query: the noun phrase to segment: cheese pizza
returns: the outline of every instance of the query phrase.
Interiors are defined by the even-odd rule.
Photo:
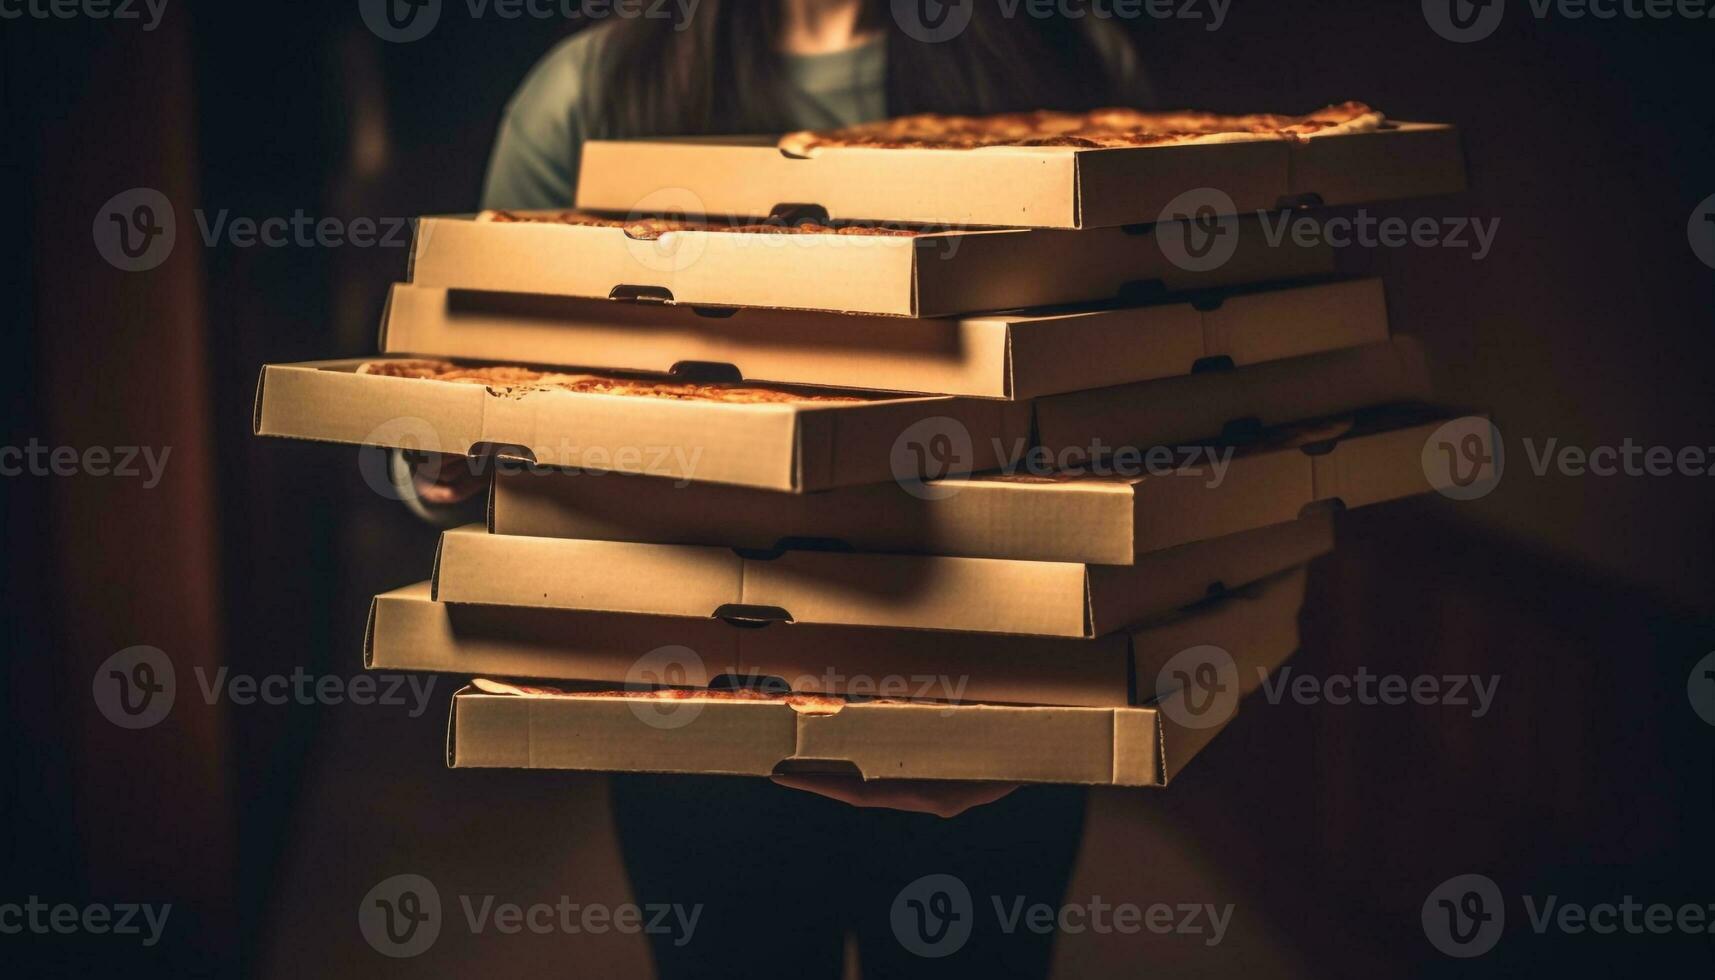
[[[556,373],[511,366],[464,366],[440,360],[390,360],[367,362],[357,368],[359,374],[481,385],[509,395],[550,388],[580,393],[719,402],[733,404],[856,403],[870,400],[860,396],[796,392],[782,389],[743,385],[627,379],[593,374]]]
[[[622,228],[632,239],[653,240],[672,232],[702,232],[777,235],[786,234],[886,237],[908,237],[920,234],[915,230],[871,224],[851,224],[825,225],[809,221],[787,222],[743,222],[725,223],[704,219],[632,218],[613,218],[577,211],[541,212],[519,212],[491,210],[478,214],[477,221],[495,223],[546,223],[593,227]]]
[[[985,116],[911,115],[829,131],[802,131],[782,136],[778,147],[790,156],[809,157],[819,149],[848,147],[969,150],[997,147],[1046,147],[1107,148],[1275,140],[1291,140],[1374,131],[1384,123],[1384,116],[1361,102],[1347,102],[1301,116],[1273,114],[1228,115],[1196,111],[1148,111],[1109,107],[1086,112],[1037,111]]]

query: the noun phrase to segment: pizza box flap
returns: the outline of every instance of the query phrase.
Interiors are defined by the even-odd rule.
[[[1421,345],[1410,337],[1397,337],[1391,342],[1259,364],[1241,369],[1046,397],[1034,402],[1039,444],[1050,452],[1081,451],[1093,446],[1141,448],[1192,444],[1236,430],[1261,430],[1308,419],[1323,418],[1372,406],[1422,401],[1429,396],[1429,376]]]
[[[1431,441],[1438,437],[1462,442],[1468,434],[1483,446],[1476,459],[1493,460],[1494,432],[1486,416],[1420,405],[1387,406],[1284,431],[1235,453],[1219,486],[1167,476],[1147,476],[1132,482],[1133,545],[1141,552],[1232,533],[1242,529],[1291,520],[1313,510],[1354,509],[1445,489],[1463,477],[1441,462]],[[1493,462],[1484,462],[1471,479],[1491,478]]]
[[[585,369],[666,374],[699,372],[748,381],[1017,399],[1182,375],[1217,360],[1242,365],[1385,341],[1388,335],[1386,306],[1380,279],[1361,279],[1278,289],[1237,289],[1139,306],[917,320],[764,309],[718,309],[462,290],[406,284],[395,285],[383,321],[379,349],[388,354],[574,366]]]
[[[1062,147],[996,147],[976,151],[826,147],[805,158],[781,153],[772,137],[710,137],[588,142],[585,147],[577,194],[578,208],[634,213],[663,210],[660,201],[697,212],[764,215],[816,209],[834,219],[1049,228],[1093,228],[1155,221],[1181,194],[1213,188],[1230,198],[1235,211],[1255,211],[1308,202],[1342,205],[1457,192],[1465,187],[1464,161],[1457,131],[1448,125],[1401,122],[1376,132],[1287,141],[1258,141],[1195,145],[1089,149]]]
[[[1010,229],[929,231],[910,237],[688,231],[635,240],[624,229],[543,222],[484,222],[467,215],[421,218],[412,250],[410,281],[418,286],[605,299],[630,298],[698,306],[780,308],[920,317],[932,317],[1108,300],[1134,293],[1190,290],[1333,274],[1334,252],[1324,245],[1304,246],[1288,238],[1273,242],[1260,220],[1248,216],[1234,223],[1235,249],[1231,259],[1209,270],[1193,270],[1167,257],[1153,228],[1115,228],[1086,232]]]
[[[1025,436],[1027,407],[996,401],[939,397],[888,397],[853,403],[741,404],[543,390],[512,394],[478,385],[356,373],[367,358],[265,366],[258,390],[253,428],[260,435],[462,454],[498,447],[539,463],[798,492],[893,480],[892,445],[901,433],[923,419],[952,419],[982,436],[973,441],[973,467],[988,467],[998,463],[981,455]]]
[[[774,623],[762,624],[572,611],[452,605],[431,600],[428,582],[375,597],[363,646],[366,669],[521,678],[621,687],[648,686],[721,687],[739,684],[799,693],[997,703],[1114,707],[1149,701],[1178,689],[1174,676],[1163,670],[1179,651],[1212,645],[1229,652],[1250,687],[1297,650],[1305,574],[1302,567],[1124,631],[1092,640],[947,633]]]
[[[702,617],[740,616],[803,623],[1064,637],[1098,637],[1156,615],[1191,604],[1221,588],[1255,582],[1330,552],[1333,528],[1327,514],[1304,520],[1153,553],[1126,567],[974,558],[787,551],[769,558],[745,557],[731,549],[494,535],[477,526],[445,532],[435,563],[434,599],[457,604],[551,608],[661,616]]]
[[[765,776],[781,773],[854,773],[866,779],[932,779],[1126,786],[1163,786],[1214,733],[1185,731],[1163,720],[1162,708],[1034,707],[855,701],[836,706],[800,706],[784,701],[694,700],[661,704],[619,696],[592,694],[519,695],[487,693],[468,687],[454,696],[448,735],[448,764],[454,768],[504,768]]]
[[[1493,434],[1482,415],[1410,405],[1385,407],[1267,433],[1240,449],[1210,447],[1224,467],[1220,472],[1199,447],[1175,451],[1164,460],[1170,471],[1136,478],[1092,475],[1049,478],[982,475],[927,484],[932,494],[912,494],[891,483],[785,498],[771,493],[702,485],[681,487],[668,480],[555,472],[515,467],[498,468],[490,491],[488,527],[499,534],[768,549],[809,541],[861,551],[1129,565],[1146,553],[1294,520],[1309,510],[1357,508],[1447,487],[1455,477],[1427,441],[1452,423],[1461,441],[1467,429],[1491,450]]]

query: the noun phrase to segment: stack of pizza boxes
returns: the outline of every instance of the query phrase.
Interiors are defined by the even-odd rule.
[[[1045,146],[980,150],[829,148],[798,158],[761,139],[600,142],[586,147],[577,205],[594,223],[563,213],[486,214],[421,220],[406,282],[393,287],[376,358],[265,367],[255,413],[260,434],[490,457],[493,476],[486,523],[445,532],[429,581],[376,597],[364,647],[368,667],[480,677],[454,697],[447,747],[452,766],[753,775],[817,771],[886,778],[1162,786],[1220,730],[1245,694],[1295,650],[1307,564],[1333,548],[1331,512],[1433,490],[1425,442],[1454,417],[1430,407],[1420,348],[1390,334],[1381,282],[1336,277],[1333,252],[1306,235],[1278,233],[1290,211],[1456,191],[1464,182],[1457,136],[1448,126],[1399,124],[1371,133],[1288,141],[1089,150]]]

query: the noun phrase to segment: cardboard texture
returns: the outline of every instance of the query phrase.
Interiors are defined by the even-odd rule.
[[[1222,358],[1238,366],[1381,342],[1388,338],[1386,303],[1380,280],[1366,279],[1282,289],[1217,292],[1186,300],[1112,309],[920,320],[757,309],[706,311],[698,308],[395,285],[384,319],[379,349],[388,354],[573,366],[596,370],[710,375],[759,382],[1016,399],[1190,374],[1199,364]]]
[[[1443,409],[1398,406],[1272,431],[1232,453],[1219,476],[1207,456],[1175,453],[1167,464],[1173,471],[1138,477],[1084,475],[1058,479],[994,476],[931,482],[925,495],[888,484],[795,496],[702,485],[682,487],[661,479],[575,474],[518,467],[497,468],[490,496],[489,527],[497,534],[769,549],[814,539],[858,551],[1128,565],[1147,553],[1294,520],[1309,510],[1357,508],[1445,488],[1453,476],[1444,468],[1424,465],[1423,454],[1429,438],[1458,415]],[[1481,415],[1469,415],[1469,428],[1492,458],[1492,430]]]
[[[657,616],[712,617],[731,615],[804,623],[1086,638],[1105,635],[1159,614],[1194,603],[1224,587],[1237,587],[1306,563],[1333,550],[1332,519],[1324,514],[1287,524],[1152,553],[1127,566],[948,557],[788,551],[769,558],[753,558],[722,548],[491,535],[478,526],[444,533],[435,566],[434,598],[447,603],[569,609]]]
[[[1220,371],[1012,403],[948,397],[883,397],[859,403],[739,404],[537,390],[519,395],[493,392],[479,385],[357,374],[360,359],[266,366],[259,385],[254,423],[256,434],[462,454],[498,446],[542,464],[797,492],[887,482],[932,462],[939,477],[1002,469],[1028,447],[1033,415],[1037,444],[1054,459],[1081,465],[1095,452],[1201,443],[1236,427],[1257,429],[1384,404],[1422,400],[1429,389],[1421,348],[1408,339]],[[945,438],[953,453],[932,451]]]
[[[1142,448],[1200,443],[1233,431],[1254,431],[1386,404],[1426,401],[1431,391],[1422,346],[1412,338],[1398,337],[1388,343],[1260,364],[1240,369],[1046,397],[1034,402],[1037,444],[1056,457],[1069,451],[1083,454],[1097,446]]]
[[[1000,462],[992,453],[1029,432],[1024,404],[940,397],[901,397],[849,403],[742,404],[581,393],[549,389],[509,395],[479,385],[355,373],[365,359],[265,366],[258,390],[254,423],[256,434],[471,455],[487,447],[502,447],[546,465],[625,472],[797,492],[894,480],[894,448],[902,433],[923,420],[953,420],[974,434],[972,468],[991,468]]]
[[[1301,567],[1189,609],[1093,640],[942,633],[777,623],[743,624],[720,621],[557,610],[459,606],[433,601],[428,582],[375,597],[363,651],[367,668],[533,679],[628,687],[663,681],[686,687],[721,687],[734,682],[799,693],[1056,706],[1120,707],[1149,702],[1174,688],[1163,667],[1182,650],[1211,645],[1228,651],[1245,666],[1239,680],[1246,691],[1297,650],[1306,575]]]
[[[1235,222],[1232,258],[1214,264],[1169,257],[1157,235],[1185,237],[1180,228],[1115,228],[1081,232],[1003,229],[932,232],[910,237],[674,231],[653,239],[630,239],[624,229],[539,222],[481,222],[467,216],[421,218],[412,250],[410,281],[417,286],[593,298],[637,298],[696,306],[761,307],[927,317],[1110,300],[1130,294],[1179,291],[1330,275],[1335,271],[1333,251],[1325,246],[1302,246],[1288,236],[1273,244],[1259,220],[1248,216]]]
[[[1173,710],[1161,708],[1021,707],[984,705],[949,706],[900,702],[851,702],[835,709],[807,709],[786,701],[699,701],[674,703],[662,719],[694,717],[680,726],[643,720],[658,707],[615,696],[570,695],[543,697],[487,694],[468,688],[454,696],[448,735],[448,761],[451,768],[502,768],[756,776],[800,772],[854,772],[865,779],[992,781],[1124,786],[1165,786],[1219,729],[1176,725]]]
[[[976,150],[822,148],[809,158],[789,156],[776,149],[772,136],[595,141],[586,144],[577,194],[577,207],[629,213],[660,209],[655,201],[706,214],[768,214],[816,207],[833,219],[1056,228],[1084,228],[1154,222],[1184,193],[1219,189],[1239,213],[1315,201],[1331,206],[1458,192],[1465,188],[1464,161],[1457,130],[1445,125],[1401,122],[1373,133],[1316,138],[1305,141],[1094,149],[1058,147],[1004,147]]]

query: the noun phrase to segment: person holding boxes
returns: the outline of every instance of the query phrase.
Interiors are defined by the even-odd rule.
[[[613,809],[624,859],[637,902],[701,904],[705,910],[694,941],[676,946],[671,936],[653,937],[660,976],[839,976],[847,933],[855,935],[865,976],[898,976],[957,971],[990,976],[1046,976],[1053,935],[1005,927],[990,902],[1060,905],[1084,833],[1084,789],[959,783],[894,783],[839,777],[777,777],[773,784],[741,778],[629,775],[611,777]],[[482,191],[484,209],[546,209],[572,206],[585,139],[776,132],[850,125],[912,112],[981,113],[1152,104],[1153,98],[1128,39],[1109,20],[1004,16],[998,5],[975,3],[969,23],[946,40],[925,41],[923,11],[885,0],[703,0],[675,19],[617,18],[564,40],[532,69],[505,111]],[[889,911],[913,884],[938,873],[955,875],[975,900],[971,936],[950,959],[921,958],[901,944]],[[455,524],[486,483],[461,456],[410,460],[395,455],[395,477],[411,506],[436,523]]]

